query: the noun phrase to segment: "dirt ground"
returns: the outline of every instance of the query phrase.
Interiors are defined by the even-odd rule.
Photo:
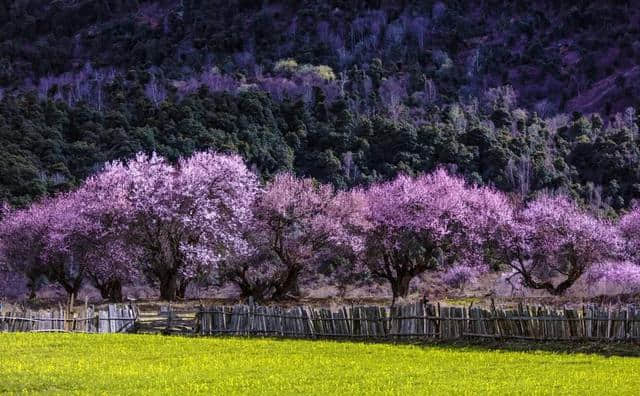
[[[472,286],[462,290],[447,288],[437,274],[428,274],[413,281],[410,295],[397,303],[410,302],[420,300],[436,301],[449,305],[466,306],[473,305],[488,306],[493,303],[497,305],[536,304],[559,306],[578,306],[590,303],[615,305],[634,303],[640,303],[640,295],[628,295],[614,287],[601,287],[595,290],[589,290],[579,284],[575,286],[564,297],[550,296],[537,291],[514,291],[494,274],[487,274]],[[376,284],[347,288],[342,290],[330,284],[312,287],[303,287],[301,298],[272,303],[278,305],[287,306],[304,305],[330,307],[349,305],[391,305],[391,297],[388,286],[384,284]],[[222,288],[193,287],[188,291],[186,300],[171,302],[173,310],[193,310],[199,306],[222,305],[231,305],[243,302],[235,288],[230,285]],[[124,287],[125,302],[136,303],[141,309],[154,310],[170,303],[160,301],[157,290],[149,286]],[[38,292],[38,299],[31,301],[9,300],[5,299],[5,304],[10,303],[34,309],[48,308],[66,303],[66,296],[60,289],[46,287]],[[85,286],[76,301],[76,305],[92,304],[100,306],[106,303],[95,289]]]

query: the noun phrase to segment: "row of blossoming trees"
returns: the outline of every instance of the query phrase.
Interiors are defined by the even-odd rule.
[[[16,282],[22,277],[34,292],[39,280],[56,283],[72,297],[89,282],[107,299],[121,300],[123,285],[147,282],[158,287],[162,299],[171,300],[183,297],[190,282],[234,283],[244,297],[251,296],[261,301],[287,298],[298,295],[300,285],[328,275],[335,283],[349,283],[364,279],[384,280],[391,288],[394,298],[408,295],[410,281],[427,271],[442,271],[445,282],[457,286],[470,282],[485,271],[501,271],[515,285],[561,295],[582,277],[592,282],[606,278],[632,286],[639,283],[640,267],[634,263],[640,248],[640,210],[633,210],[616,223],[594,217],[563,196],[543,195],[528,203],[519,202],[494,189],[471,185],[443,170],[417,177],[399,176],[395,180],[349,191],[334,191],[332,187],[281,173],[264,186],[238,157],[203,151],[172,166],[161,157],[140,155],[131,161],[111,163],[76,190],[38,202],[23,210],[4,207],[0,224],[0,268]]]

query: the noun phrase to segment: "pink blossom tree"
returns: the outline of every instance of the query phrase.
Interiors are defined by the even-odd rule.
[[[123,301],[122,286],[127,283],[132,283],[138,280],[141,275],[137,265],[141,256],[141,250],[135,245],[128,243],[126,238],[128,229],[127,217],[130,212],[130,204],[124,188],[127,179],[123,173],[113,172],[102,172],[87,179],[79,189],[74,193],[79,203],[76,213],[94,225],[91,234],[85,235],[87,262],[87,277],[100,292],[103,298],[113,301]]]
[[[48,225],[46,213],[41,208],[42,204],[35,204],[28,210],[23,210],[7,212],[0,223],[0,260],[6,272],[19,273],[27,280],[27,286],[29,290],[29,297],[33,299],[40,284],[40,280],[44,276],[45,268],[42,257],[45,246],[45,237],[48,232]]]
[[[25,275],[34,287],[42,276],[64,288],[72,300],[88,278],[101,292],[104,298],[122,300],[122,284],[144,273],[160,284],[161,297],[169,300],[183,296],[187,285],[196,278],[208,276],[220,260],[232,252],[242,252],[246,244],[239,231],[251,216],[251,208],[257,187],[256,177],[246,167],[239,157],[200,152],[172,166],[159,157],[140,155],[127,164],[116,162],[107,165],[103,172],[87,180],[81,188],[73,192],[46,199],[26,209],[9,213],[2,222],[0,233],[3,262],[13,270]]]
[[[542,195],[517,211],[511,223],[504,223],[502,227],[497,228],[496,246],[504,253],[502,257],[504,264],[513,271],[508,280],[516,279],[525,288],[544,290],[553,295],[562,295],[593,266],[619,255],[621,243],[616,230],[610,222],[596,218],[577,207],[575,203],[565,197]]]
[[[363,239],[361,262],[362,267],[378,279],[386,281],[391,285],[393,299],[407,296],[410,283],[415,277],[429,270],[459,266],[482,269],[484,264],[481,252],[486,242],[484,235],[490,235],[490,229],[501,222],[503,217],[508,217],[510,207],[506,198],[501,194],[489,189],[466,185],[462,179],[451,176],[442,169],[433,173],[415,178],[402,175],[393,181],[371,186],[365,193],[368,205],[366,210],[364,227],[356,227]],[[469,275],[479,272],[475,270],[464,272]],[[462,279],[456,275],[456,284]]]
[[[131,266],[132,258],[121,239],[119,224],[115,219],[123,213],[121,208],[122,198],[116,200],[119,183],[106,184],[96,176],[88,180],[79,190],[46,199],[26,209],[10,213],[2,224],[1,229],[2,251],[14,270],[25,275],[34,287],[42,276],[50,282],[60,285],[68,294],[71,299],[75,297],[88,277],[100,291],[103,297],[118,301],[122,299],[121,284],[136,275],[135,268]],[[36,290],[32,286],[32,294]]]
[[[105,179],[123,179],[120,187],[127,201],[126,212],[127,244],[140,249],[139,265],[142,272],[159,284],[161,298],[168,300],[184,297],[188,284],[197,278],[209,276],[219,262],[232,251],[240,251],[245,247],[240,232],[242,225],[250,216],[250,206],[253,201],[257,186],[256,177],[246,167],[240,157],[204,152],[182,160],[174,167],[160,157],[140,154],[127,164],[116,162],[107,166]]]
[[[188,266],[181,272],[184,279],[194,279],[200,275],[211,273],[224,258],[237,253],[244,254],[249,248],[241,232],[252,219],[252,209],[258,189],[257,177],[246,166],[238,155],[229,156],[205,152],[180,161],[178,165],[179,174],[175,180],[175,198],[182,202],[183,220],[191,229],[188,243],[182,245]]]
[[[47,269],[46,273],[49,280],[60,284],[67,293],[72,302],[83,285],[86,275],[88,258],[85,254],[90,250],[86,248],[86,236],[90,235],[97,231],[95,224],[74,212],[79,208],[73,194],[65,194],[51,199],[44,208],[47,212],[50,229],[46,239],[46,247],[43,257]]]
[[[602,285],[607,289],[614,289],[621,290],[626,293],[635,294],[640,292],[640,206],[634,205],[629,212],[622,216],[619,221],[618,226],[619,233],[622,241],[622,251],[618,260],[604,262],[594,266],[587,272],[587,284],[594,286]]]
[[[636,294],[640,293],[640,265],[630,261],[621,260],[623,261],[609,261],[597,264],[588,269],[584,276],[586,277],[586,284],[593,290],[600,290],[600,292],[608,294],[612,292],[616,294],[622,293],[627,294]]]
[[[618,225],[622,239],[623,239],[624,247],[628,257],[627,258],[637,262],[640,260],[640,206],[635,205],[628,213],[621,217]]]
[[[351,215],[344,203],[346,196],[336,196],[331,186],[317,184],[312,179],[298,179],[293,174],[283,173],[276,176],[259,195],[253,208],[254,214],[253,222],[247,224],[246,235],[252,249],[228,261],[221,272],[223,279],[236,284],[244,297],[250,296],[259,300],[272,299],[280,299],[298,296],[301,278],[315,273],[318,264],[329,258],[339,246],[344,246],[350,237],[343,226],[346,222],[344,218]]]
[[[95,224],[77,213],[81,204],[74,193],[67,193],[35,203],[31,207],[12,213],[3,221],[1,234],[3,255],[13,270],[23,274],[29,280],[33,296],[38,278],[45,277],[49,282],[59,285],[66,291],[70,301],[74,300],[84,283],[87,270],[88,254],[90,250],[88,237],[97,231]]]
[[[5,255],[10,252],[6,249],[8,245],[7,244],[3,237],[5,230],[2,220],[12,212],[11,207],[6,203],[0,203],[0,298],[16,298],[28,293],[27,280],[23,275],[13,270],[10,265],[9,257]]]

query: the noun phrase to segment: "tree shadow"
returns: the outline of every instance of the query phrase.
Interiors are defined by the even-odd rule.
[[[497,339],[463,339],[459,340],[425,342],[418,344],[425,347],[434,346],[445,347],[459,349],[468,349],[490,351],[527,352],[546,352],[568,354],[595,354],[607,357],[613,356],[636,357],[640,357],[640,343],[627,341],[602,341],[580,340],[573,341],[521,340]]]
[[[640,357],[640,342],[622,341],[597,341],[587,340],[565,341],[530,340],[504,339],[489,339],[471,338],[452,340],[399,340],[360,338],[353,339],[324,337],[313,338],[269,335],[261,336],[237,336],[224,335],[213,337],[225,339],[259,339],[280,342],[294,341],[313,342],[319,341],[354,344],[379,344],[405,346],[413,346],[423,348],[438,348],[474,351],[513,352],[545,352],[561,354],[594,354],[606,357]]]

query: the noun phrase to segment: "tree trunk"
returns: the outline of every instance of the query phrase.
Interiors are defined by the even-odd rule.
[[[173,274],[167,274],[160,278],[160,292],[161,300],[168,301],[172,301],[176,300],[176,297],[178,289],[177,275]]]
[[[393,296],[392,305],[394,305],[397,298],[403,298],[408,296],[410,283],[413,278],[413,276],[409,274],[403,274],[394,279],[390,280],[391,284],[392,292]]]
[[[300,293],[298,282],[298,277],[300,270],[296,268],[289,268],[283,279],[275,285],[275,289],[274,293],[272,297],[275,300],[282,300],[289,296],[297,297]]]
[[[550,281],[541,282],[534,279],[530,271],[524,271],[518,268],[516,270],[521,276],[523,281],[523,285],[532,289],[544,290],[554,296],[562,296],[568,289],[572,287],[577,280],[582,276],[585,270],[584,267],[579,266],[573,262],[572,266],[566,275],[566,278],[557,285],[555,285]]]
[[[264,303],[266,299],[266,291],[264,287],[256,285],[253,285],[248,282],[236,282],[236,284],[240,290],[240,299],[251,299],[257,303]]]
[[[38,284],[38,280],[37,276],[28,276],[28,279],[27,286],[29,290],[29,300],[34,301],[37,297]]]
[[[186,295],[187,288],[189,284],[188,280],[183,279],[179,282],[179,286],[177,287],[176,294],[177,298],[182,299],[184,299]]]
[[[122,302],[123,300],[122,286],[120,280],[113,280],[100,285],[96,284],[96,285],[100,292],[103,299],[106,299],[112,302]]]

